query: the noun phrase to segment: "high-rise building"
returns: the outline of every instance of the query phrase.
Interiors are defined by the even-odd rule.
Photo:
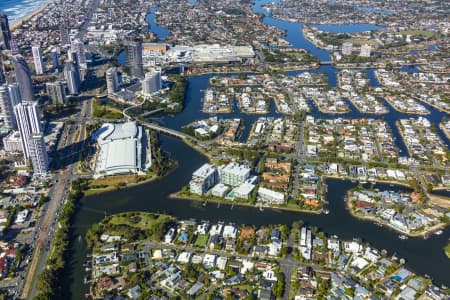
[[[81,85],[79,71],[76,64],[74,61],[66,61],[64,67],[64,76],[67,82],[67,86],[70,94],[72,95],[79,94],[80,90],[80,83]]]
[[[10,48],[12,55],[16,55],[20,53],[18,45],[15,39],[13,38],[11,38],[10,43]]]
[[[53,69],[58,69],[59,67],[59,63],[58,52],[56,48],[53,48],[51,51],[51,56]]]
[[[190,192],[194,194],[203,195],[218,182],[218,175],[217,166],[207,163],[203,165],[192,174],[192,178],[189,184],[190,186]]]
[[[85,51],[84,48],[84,44],[82,41],[78,40],[75,40],[71,42],[71,51],[76,53],[77,54],[78,62],[80,68],[85,69],[87,68],[86,57]]]
[[[4,75],[3,69],[0,67],[0,85],[5,83],[6,81],[6,79]]]
[[[134,37],[129,37],[125,39],[124,43],[126,55],[126,64],[130,69],[130,73],[131,77],[138,78],[144,78],[144,73],[142,55],[142,41]]]
[[[28,142],[28,146],[30,153],[30,157],[33,169],[34,176],[39,175],[46,175],[48,171],[49,162],[48,161],[48,157],[45,145],[44,138],[42,133],[34,133],[29,136],[27,142]]]
[[[371,56],[371,52],[372,48],[370,45],[366,44],[362,45],[361,44],[361,48],[359,56],[364,57],[369,57]]]
[[[69,31],[67,27],[67,26],[64,21],[62,21],[59,30],[60,28],[60,36],[61,44],[62,46],[69,45],[70,45],[70,38]]]
[[[3,120],[4,124],[4,127],[8,129],[15,129],[16,127],[16,122],[14,113],[8,89],[6,85],[2,85],[1,87],[0,85],[0,111],[1,109],[0,115]]]
[[[46,83],[46,90],[47,94],[50,98],[52,100],[52,104],[64,104],[66,99],[66,97],[65,86],[63,82],[57,81],[56,82],[52,82]]]
[[[109,68],[106,72],[106,78],[107,90],[108,94],[112,94],[117,92],[119,90],[118,71],[116,67],[111,67],[113,68]]]
[[[29,161],[30,155],[29,143],[28,141],[30,136],[37,134],[41,134],[42,132],[37,104],[36,101],[32,103],[21,103],[15,106],[14,109],[17,120],[17,125],[20,135],[21,139],[22,147],[24,154],[25,161]]]
[[[30,71],[27,63],[23,57],[19,55],[13,56],[13,62],[15,70],[16,77],[16,81],[18,85],[20,93],[21,99],[23,101],[35,101],[33,86]]]
[[[8,85],[9,96],[12,104],[13,109],[14,107],[14,106],[20,103],[21,103],[21,99],[19,89],[17,84],[15,83]]]
[[[79,60],[78,55],[75,51],[70,50],[68,53],[68,61],[69,61],[73,62],[74,66],[76,69],[77,75],[80,82],[80,84],[82,80],[81,75]]]
[[[142,91],[144,95],[149,95],[162,89],[161,71],[160,70],[152,69],[150,72],[146,73],[145,77],[142,82]]]
[[[41,74],[45,73],[45,65],[43,61],[43,57],[41,48],[39,47],[41,46],[33,46],[32,49],[33,58],[35,69],[35,73],[37,74]]]
[[[0,14],[0,49],[5,49],[10,50],[11,48],[10,43],[11,39],[11,35],[8,18],[6,14]]]
[[[351,55],[353,50],[353,46],[352,43],[348,42],[346,42],[342,44],[342,54],[345,55]]]

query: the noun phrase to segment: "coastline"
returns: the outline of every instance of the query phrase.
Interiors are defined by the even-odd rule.
[[[21,27],[22,23],[26,22],[30,20],[41,13],[52,3],[53,3],[53,0],[45,0],[40,6],[35,9],[31,11],[26,15],[16,20],[12,23],[10,25],[10,30],[13,31]]]

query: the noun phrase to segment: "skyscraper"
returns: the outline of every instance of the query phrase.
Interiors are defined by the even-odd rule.
[[[160,90],[162,87],[161,75],[161,71],[160,70],[152,69],[150,72],[146,73],[145,77],[142,82],[142,90],[143,94],[148,95]]]
[[[42,132],[40,123],[39,114],[36,101],[33,103],[21,103],[15,106],[14,109],[17,120],[17,124],[19,132],[21,137],[21,141],[24,154],[25,162],[30,158],[30,154],[29,143],[28,141],[30,136],[36,134],[41,134]]]
[[[3,14],[0,14],[0,49],[6,49],[10,50],[11,49],[10,44],[11,38],[11,34],[7,15]]]
[[[135,78],[143,78],[144,76],[143,64],[142,55],[142,41],[134,37],[127,37],[124,42],[126,55],[126,64],[130,69],[130,75]]]
[[[80,90],[80,79],[79,70],[77,67],[76,63],[73,61],[66,61],[64,67],[64,76],[67,82],[67,86],[70,94],[72,95],[79,94]]]
[[[78,78],[78,79],[80,82],[82,81],[80,69],[78,54],[75,52],[71,50],[68,53],[68,61],[69,61],[73,62],[74,66],[75,67]]]
[[[50,98],[52,100],[52,104],[64,104],[66,99],[66,96],[65,87],[63,83],[59,81],[55,81],[57,82],[52,82],[46,83],[46,90],[47,94]]]
[[[30,153],[30,157],[33,169],[34,176],[39,175],[43,175],[47,174],[49,162],[48,161],[48,156],[46,150],[44,138],[42,133],[32,133],[28,138],[27,143],[28,141],[28,146]]]
[[[112,94],[117,92],[119,88],[118,76],[118,72],[116,67],[111,67],[113,68],[109,68],[106,72],[106,76],[107,90],[108,94]]]
[[[45,65],[43,61],[43,57],[41,48],[38,46],[33,46],[32,49],[33,58],[35,69],[36,74],[41,74],[45,73]]]
[[[8,129],[15,129],[16,127],[16,122],[14,113],[8,89],[6,85],[1,85],[0,88],[0,111],[1,109],[0,115],[3,120],[4,124],[4,127]]]
[[[76,53],[77,55],[79,67],[85,69],[87,68],[86,57],[86,56],[84,48],[84,43],[81,41],[79,40],[75,40],[71,42],[71,51]]]
[[[10,49],[12,53],[12,55],[16,55],[20,53],[19,48],[15,39],[13,38],[11,38],[10,43]]]
[[[21,101],[19,89],[17,84],[15,83],[8,85],[9,96],[11,101],[12,106],[14,109],[14,106],[20,103],[21,103]]]
[[[6,81],[3,70],[4,69],[0,68],[0,85],[5,83]]]
[[[53,69],[58,69],[59,67],[59,65],[58,52],[56,48],[53,48],[51,51],[51,56]]]
[[[15,70],[16,77],[16,81],[18,85],[20,93],[21,99],[23,101],[35,101],[33,86],[31,78],[30,71],[28,65],[23,57],[19,55],[13,56],[13,62]]]

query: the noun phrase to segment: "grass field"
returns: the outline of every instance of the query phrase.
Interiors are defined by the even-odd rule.
[[[92,115],[95,117],[111,119],[121,119],[123,116],[122,112],[117,108],[111,105],[106,104],[102,104],[100,100],[96,99],[95,98],[93,102],[92,100]]]
[[[136,212],[126,212],[128,213],[123,213],[115,215],[108,221],[109,224],[118,225],[126,225],[137,228],[142,229],[147,229],[153,226],[158,223],[165,223],[169,221],[173,220],[173,218],[169,216],[165,215],[160,215],[148,213]]]
[[[427,37],[429,38],[434,36],[435,34],[432,32],[424,30],[406,30],[398,32],[398,34],[405,35],[422,36]]]
[[[114,190],[121,187],[127,187],[125,186],[136,184],[150,178],[150,175],[146,177],[144,176],[139,176],[135,174],[131,174],[129,175],[110,176],[102,178],[95,179],[89,180],[89,189],[85,193],[86,195],[90,195],[108,191]]]
[[[196,239],[195,244],[194,242],[194,246],[198,247],[203,248],[205,247],[208,240],[208,235],[200,234],[199,234]]]

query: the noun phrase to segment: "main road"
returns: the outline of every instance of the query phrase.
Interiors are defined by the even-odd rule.
[[[64,149],[65,152],[69,152],[74,155],[65,156],[55,165],[66,166],[55,174],[52,186],[49,193],[49,202],[44,205],[41,213],[41,217],[37,227],[39,229],[35,251],[30,264],[21,295],[21,299],[32,299],[36,293],[36,285],[38,276],[44,268],[47,260],[52,250],[51,244],[56,228],[57,221],[62,204],[66,201],[68,192],[72,178],[75,172],[80,153],[84,146],[86,119],[90,114],[90,100],[83,102],[81,111],[77,114],[75,125],[70,125],[67,140],[60,140],[58,150]]]

